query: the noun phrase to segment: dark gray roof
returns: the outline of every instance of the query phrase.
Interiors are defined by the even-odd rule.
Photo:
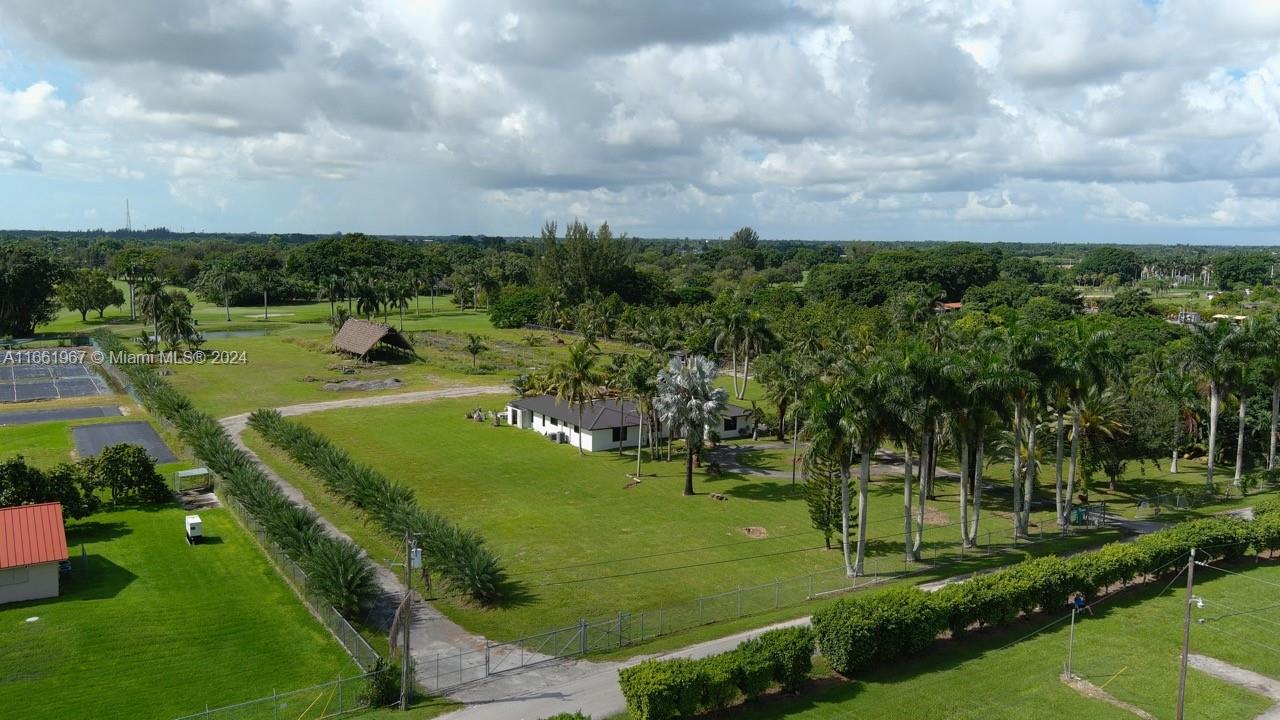
[[[581,414],[576,405],[561,402],[554,395],[541,395],[528,397],[518,398],[509,402],[510,406],[548,416],[563,424],[576,425],[585,430],[596,430],[635,425],[639,423],[639,416],[634,402],[615,398],[607,398],[584,403]],[[748,410],[739,406],[729,404],[726,409],[726,417],[742,416],[747,414]]]

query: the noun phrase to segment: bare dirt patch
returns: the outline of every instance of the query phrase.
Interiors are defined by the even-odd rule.
[[[1082,678],[1063,674],[1059,677],[1063,682],[1084,696],[1102,701],[1128,712],[1144,720],[1156,720],[1155,716],[1133,705],[1120,700],[1109,694],[1105,690]]]
[[[943,512],[931,507],[926,506],[924,514],[924,521],[926,525],[947,525],[951,523],[950,518]]]
[[[752,538],[757,539],[763,539],[768,537],[768,533],[766,529],[762,527],[746,527],[742,529],[743,533]]]

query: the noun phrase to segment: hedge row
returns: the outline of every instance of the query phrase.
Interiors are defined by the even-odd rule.
[[[453,588],[483,605],[499,600],[506,584],[506,575],[497,558],[488,548],[479,534],[459,527],[437,513],[422,508],[416,501],[413,490],[402,483],[393,481],[374,469],[356,462],[342,449],[332,444],[326,437],[299,423],[287,420],[274,410],[258,410],[250,416],[249,425],[273,445],[286,451],[293,459],[316,475],[330,491],[367,514],[392,538],[401,539],[407,531],[414,533],[421,544],[427,565]]]
[[[814,634],[807,626],[767,632],[729,652],[701,659],[650,660],[619,671],[620,684],[632,720],[667,720],[722,709],[741,699],[752,700],[776,685],[789,693],[799,690],[811,670],[814,645]]]
[[[1280,549],[1280,515],[1268,515],[1252,523],[1232,518],[1209,518],[1184,523],[1128,543],[1111,543],[1098,550],[1065,558],[1041,557],[929,593],[914,587],[899,587],[847,597],[814,613],[813,624],[821,651],[836,671],[844,674],[924,652],[945,629],[959,635],[974,626],[996,626],[1006,624],[1026,613],[1063,606],[1075,591],[1090,597],[1106,587],[1144,577],[1158,577],[1177,573],[1184,565],[1192,547],[1210,557],[1227,560],[1239,558],[1252,548],[1257,552]]]
[[[218,422],[208,415],[196,410],[191,401],[174,389],[149,366],[137,364],[116,365],[129,380],[149,410],[173,424],[182,439],[203,462],[220,477],[220,490],[236,501],[272,541],[308,574],[309,588],[345,614],[352,616],[375,596],[374,570],[362,552],[350,542],[327,536],[314,513],[289,501],[280,490],[232,440]],[[100,348],[109,353],[124,353],[128,350],[121,340],[108,330],[100,329],[93,334]]]
[[[1268,515],[1280,515],[1280,496],[1273,496],[1258,501],[1254,506],[1254,514],[1255,518],[1262,517]]]

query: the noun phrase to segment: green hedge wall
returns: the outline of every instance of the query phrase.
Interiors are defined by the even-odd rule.
[[[355,462],[346,451],[333,445],[326,437],[299,423],[287,420],[274,410],[258,410],[250,416],[249,425],[275,447],[285,450],[293,459],[316,475],[330,491],[366,513],[392,538],[401,539],[407,530],[418,537],[428,566],[455,589],[483,605],[500,599],[507,584],[507,576],[496,556],[488,549],[479,533],[458,527],[437,513],[422,508],[416,501],[413,490],[404,484],[393,481],[372,468]]]
[[[850,675],[861,669],[924,652],[945,628],[957,636],[972,627],[1005,625],[1023,614],[1065,606],[1072,592],[1082,592],[1090,596],[1115,583],[1174,574],[1182,568],[1192,547],[1209,557],[1227,560],[1239,558],[1249,550],[1280,549],[1280,516],[1267,516],[1253,523],[1223,516],[1187,522],[1128,543],[1110,543],[1099,550],[1067,558],[1049,557],[1037,558],[928,593],[914,587],[898,587],[848,597],[817,611],[812,619],[821,652],[840,674]]]
[[[153,413],[168,420],[195,455],[220,477],[220,491],[230,495],[259,526],[269,538],[308,573],[311,589],[345,614],[354,618],[376,595],[374,570],[363,553],[350,542],[327,537],[313,513],[292,503],[244,452],[240,450],[215,419],[197,410],[189,400],[166,382],[148,365],[122,364],[116,366],[129,380],[147,408]],[[125,353],[129,350],[120,339],[108,330],[100,328],[92,337],[105,352]]]
[[[684,659],[650,660],[619,671],[619,680],[632,720],[669,720],[722,709],[741,699],[752,700],[778,684],[786,691],[798,690],[812,668],[814,636],[810,628],[798,627],[767,632],[729,652],[697,660]]]

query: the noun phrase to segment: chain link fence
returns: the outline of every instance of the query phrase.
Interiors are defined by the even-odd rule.
[[[362,696],[367,682],[375,673],[367,673],[345,678],[340,676],[332,681],[304,688],[278,693],[241,703],[213,708],[206,707],[204,711],[184,716],[177,720],[275,720],[303,718],[310,720],[320,720],[337,717],[368,708],[368,703]]]
[[[220,498],[223,504],[254,536],[280,574],[291,584],[313,615],[323,623],[346,650],[362,671],[368,672],[376,666],[380,656],[339,612],[310,590],[306,573],[279,548],[233,498],[226,496]]]
[[[685,630],[803,604],[835,594],[856,591],[894,579],[955,566],[958,573],[964,563],[1071,534],[1088,533],[1039,526],[1027,537],[1018,537],[1011,529],[980,534],[969,548],[950,542],[925,542],[919,561],[909,562],[904,555],[867,557],[862,576],[848,577],[842,567],[791,577],[695,598],[683,603],[654,610],[618,614],[612,617],[581,620],[576,624],[530,635],[510,642],[491,642],[483,649],[415,656],[418,680],[428,691],[438,693],[494,675],[557,659],[613,651]]]

